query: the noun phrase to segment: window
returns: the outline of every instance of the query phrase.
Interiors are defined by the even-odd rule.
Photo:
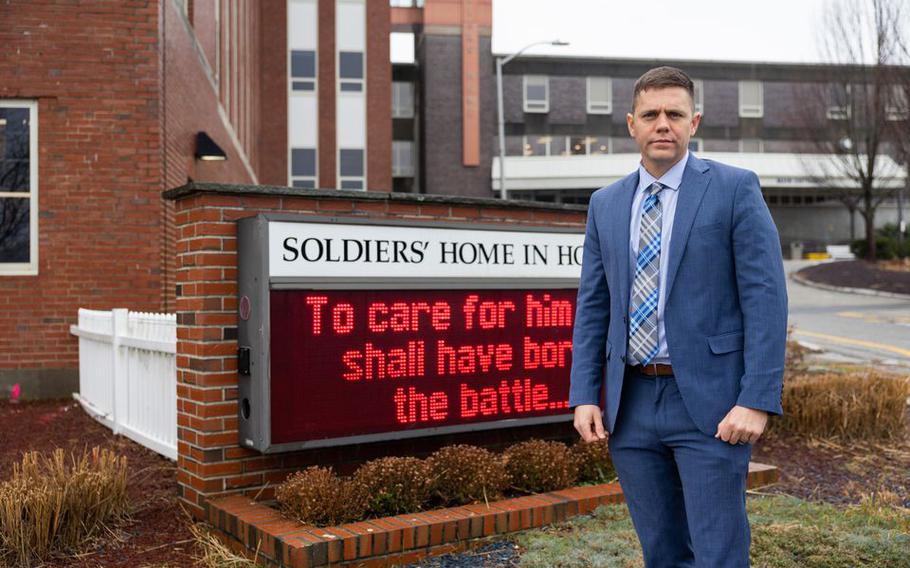
[[[38,273],[37,156],[37,104],[32,101],[0,101],[0,274],[33,275]]]
[[[294,187],[312,189],[316,187],[316,148],[291,148],[291,185]]]
[[[588,149],[588,153],[591,155],[611,154],[611,139],[606,136],[601,137],[587,137]]]
[[[291,87],[293,91],[314,91],[316,78],[316,62],[315,51],[293,50],[291,53]]]
[[[850,85],[845,85],[836,84],[828,86],[828,104],[826,112],[826,117],[831,120],[847,120],[851,115],[851,108],[850,101],[851,89]]]
[[[546,156],[548,153],[548,148],[550,141],[549,136],[524,136],[524,156]]]
[[[424,0],[390,0],[390,7],[397,7],[410,8],[414,7],[421,8],[424,6]]]
[[[414,177],[414,141],[393,141],[392,146],[392,173],[393,177]]]
[[[364,149],[339,149],[339,174],[340,188],[350,190],[365,190],[364,175]]]
[[[549,153],[550,156],[560,156],[569,155],[568,144],[569,141],[567,136],[558,135],[550,136]]]
[[[703,81],[697,79],[693,80],[694,90],[694,96],[695,112],[700,113],[704,113],[704,106],[703,102],[704,96],[704,92]]]
[[[339,54],[339,70],[340,90],[343,92],[357,91],[358,92],[363,90],[364,71],[363,64],[363,52],[349,52],[341,51]]]
[[[569,140],[569,153],[572,155],[587,155],[587,142],[588,138],[583,136],[572,136]]]
[[[763,90],[761,81],[739,81],[739,116],[747,118],[759,118],[763,116]]]
[[[890,121],[896,121],[907,120],[910,116],[910,101],[908,101],[908,95],[907,88],[899,85],[892,85],[889,99],[886,104],[886,119]]]
[[[612,113],[612,83],[610,78],[602,77],[587,77],[587,112],[590,114],[608,114]]]
[[[688,145],[688,150],[691,152],[703,152],[703,140],[699,138],[691,138]]]
[[[524,101],[523,108],[524,112],[531,113],[546,113],[549,111],[548,94],[548,76],[525,75],[523,82]]]
[[[740,139],[740,152],[747,153],[759,153],[764,152],[763,141],[759,139]]]
[[[414,84],[409,82],[392,82],[392,118],[414,118]]]

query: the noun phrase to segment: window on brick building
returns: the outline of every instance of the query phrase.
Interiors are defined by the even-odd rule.
[[[365,190],[365,186],[364,149],[339,149],[339,177],[340,189],[349,190]]]
[[[37,274],[38,239],[37,234],[37,106],[35,102],[19,101],[0,101],[0,274]]]
[[[612,113],[612,83],[610,78],[606,77],[587,77],[587,113],[592,114],[608,114]]]
[[[339,68],[340,90],[358,92],[363,90],[364,71],[363,52],[349,52],[341,51],[339,54]]]
[[[890,91],[885,107],[886,111],[886,119],[890,121],[900,121],[910,119],[910,96],[908,96],[907,88],[900,85],[892,85]]]
[[[747,153],[760,153],[764,151],[764,147],[762,139],[752,139],[748,138],[746,139],[740,139],[740,152]]]
[[[828,105],[826,111],[826,117],[831,120],[847,120],[851,115],[851,86],[843,84],[833,84],[828,87]]]
[[[316,82],[316,56],[315,51],[309,50],[293,50],[291,53],[291,79],[293,91],[314,91]]]
[[[392,82],[392,118],[414,118],[414,83],[408,82]]]
[[[549,109],[548,97],[549,93],[547,76],[533,75],[525,75],[523,79],[523,111],[529,113],[547,113]]]
[[[763,116],[763,89],[761,81],[739,81],[739,116],[749,118],[759,118]]]
[[[291,148],[291,186],[298,188],[314,189],[316,186],[316,148]]]
[[[392,173],[393,177],[414,177],[414,141],[393,141],[392,146],[392,156],[393,160],[392,167]]]
[[[695,112],[700,113],[704,113],[704,90],[703,81],[699,79],[693,79],[694,91],[694,100]]]

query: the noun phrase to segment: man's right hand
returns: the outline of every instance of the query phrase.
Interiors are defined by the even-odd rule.
[[[603,426],[601,408],[597,405],[580,405],[575,408],[574,421],[574,425],[584,441],[589,442],[594,442],[606,438],[605,430]]]

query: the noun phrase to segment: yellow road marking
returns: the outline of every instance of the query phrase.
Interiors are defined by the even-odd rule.
[[[906,357],[910,357],[910,349],[906,349],[886,344],[875,342],[848,338],[798,329],[793,332],[798,335],[803,335],[827,340],[831,342],[864,347],[886,351],[902,355]]]
[[[849,311],[843,311],[836,314],[837,316],[842,317],[862,319],[867,316],[861,312]]]

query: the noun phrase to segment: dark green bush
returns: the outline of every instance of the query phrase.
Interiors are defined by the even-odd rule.
[[[578,466],[565,443],[533,439],[518,443],[508,448],[504,454],[505,463],[512,487],[523,492],[531,493],[551,491],[567,487],[575,482],[578,476]]]
[[[367,506],[367,494],[362,486],[350,479],[337,477],[331,468],[312,466],[303,471],[294,473],[281,485],[276,488],[276,498],[282,511],[286,514],[304,523],[320,526],[333,525],[362,519]]]
[[[363,487],[367,497],[367,513],[376,516],[387,516],[417,511],[425,506],[430,496],[430,466],[425,460],[409,457],[386,457],[371,461],[361,466],[354,475],[354,482]]]
[[[499,499],[510,482],[502,459],[484,448],[467,445],[455,445],[441,448],[428,459],[433,474],[432,491],[444,504],[459,505],[473,502]]]
[[[616,479],[616,474],[608,448],[607,439],[588,443],[581,440],[570,449],[578,468],[579,475],[578,480],[584,483],[603,483],[612,481]]]
[[[876,258],[882,260],[889,260],[897,258],[905,258],[910,256],[910,239],[905,238],[902,246],[899,242],[898,236],[898,228],[896,224],[888,224],[876,230]],[[858,258],[865,258],[867,251],[867,239],[860,239],[855,241],[851,245],[851,250]]]

